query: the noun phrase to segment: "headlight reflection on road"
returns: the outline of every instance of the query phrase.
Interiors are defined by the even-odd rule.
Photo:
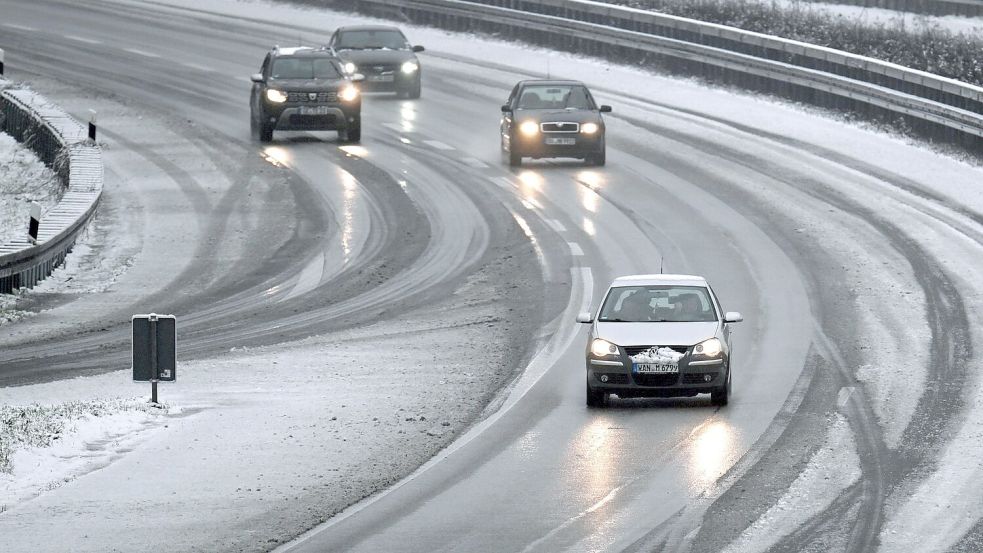
[[[292,159],[290,152],[284,148],[276,146],[268,146],[263,149],[263,156],[266,161],[277,167],[289,166]]]
[[[541,190],[544,180],[541,175],[533,171],[526,170],[521,172],[518,176],[520,183],[520,192],[525,200],[534,203],[537,195]]]
[[[604,184],[604,179],[602,174],[596,171],[588,170],[583,170],[578,173],[577,180],[587,186],[594,190],[596,190]]]
[[[588,211],[592,213],[597,213],[600,205],[600,196],[592,190],[587,188],[581,188],[580,191],[582,206]]]
[[[737,444],[735,429],[728,423],[724,421],[714,421],[696,430],[689,448],[689,464],[688,475],[692,488],[703,489],[714,482],[727,471],[736,459],[735,449]]]
[[[338,167],[339,178],[344,188],[342,218],[341,225],[342,227],[341,238],[345,264],[349,261],[351,250],[351,243],[353,232],[354,204],[357,199],[358,182],[352,174]]]
[[[588,235],[592,237],[596,236],[596,229],[593,221],[587,218],[583,218],[583,229]]]
[[[624,455],[622,448],[623,431],[617,427],[614,421],[603,415],[597,417],[579,432],[572,444],[572,457],[569,461],[570,470],[568,474],[573,478],[577,478],[576,488],[584,494],[582,498],[583,503],[592,505],[590,511],[603,510],[603,506],[614,488],[618,487],[620,473],[616,462]]]
[[[413,102],[402,102],[400,109],[400,122],[403,132],[413,132],[415,129],[414,121],[417,119],[415,107]]]
[[[368,157],[369,152],[365,147],[357,145],[345,145],[338,148],[347,154],[357,157],[362,158]]]

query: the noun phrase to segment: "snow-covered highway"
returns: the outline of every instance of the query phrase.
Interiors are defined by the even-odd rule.
[[[461,396],[422,388],[401,360],[428,361],[483,391],[453,424],[457,439],[418,469],[438,440],[376,440],[366,453],[349,443],[335,450],[293,449],[290,455],[262,454],[264,434],[245,429],[237,454],[249,469],[301,480],[290,469],[359,456],[336,480],[363,485],[332,496],[332,488],[243,502],[210,490],[200,521],[187,516],[205,487],[224,485],[222,467],[194,468],[204,445],[182,442],[180,472],[152,476],[162,496],[138,512],[160,516],[152,529],[132,517],[136,499],[110,484],[134,476],[144,444],[118,454],[101,469],[0,514],[0,550],[101,551],[156,547],[261,551],[280,546],[287,551],[975,551],[981,538],[983,379],[978,358],[983,241],[983,170],[913,144],[785,104],[589,60],[484,39],[407,27],[411,42],[425,45],[423,99],[413,101],[370,95],[364,100],[362,145],[338,146],[333,133],[286,133],[267,147],[249,140],[248,78],[272,44],[323,41],[333,28],[362,18],[287,6],[212,0],[96,0],[88,2],[0,0],[0,36],[11,78],[32,80],[74,114],[99,104],[107,149],[107,179],[108,255],[127,259],[127,270],[107,292],[41,295],[36,316],[0,328],[0,382],[8,399],[72,388],[68,377],[91,374],[100,387],[127,365],[129,316],[137,312],[174,312],[180,322],[180,357],[201,371],[234,376],[238,361],[222,360],[231,347],[292,347],[355,367],[351,383],[369,371],[403,403],[418,397],[445,414]],[[729,407],[711,407],[708,398],[613,400],[605,411],[584,407],[584,329],[573,320],[617,275],[657,272],[664,258],[667,271],[704,275],[726,307],[746,317],[734,336],[734,393]],[[498,108],[518,79],[545,75],[582,79],[614,112],[607,117],[608,165],[598,169],[561,161],[533,161],[514,171],[499,159]],[[242,386],[256,392],[302,394],[318,371],[299,360],[295,383]],[[352,335],[364,352],[310,338]],[[221,386],[220,379],[198,376],[196,399]],[[224,400],[185,417],[203,420],[224,408]],[[353,399],[344,379],[336,379],[338,398]],[[249,368],[284,357],[264,352]],[[312,394],[297,411],[311,418]],[[263,413],[291,407],[288,396]],[[325,395],[325,412],[339,403]]]

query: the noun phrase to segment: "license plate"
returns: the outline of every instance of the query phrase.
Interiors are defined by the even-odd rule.
[[[371,75],[366,78],[370,82],[394,82],[394,75]]]
[[[548,145],[576,145],[576,139],[571,137],[547,137],[544,142]]]
[[[300,115],[329,115],[329,106],[300,106]]]
[[[637,363],[635,366],[635,371],[640,374],[669,374],[678,373],[678,363]]]

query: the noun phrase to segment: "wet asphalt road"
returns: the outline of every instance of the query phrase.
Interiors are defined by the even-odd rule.
[[[944,439],[918,425],[949,420],[962,409],[958,397],[942,403],[945,383],[965,370],[969,326],[958,287],[902,227],[838,189],[853,170],[904,186],[906,180],[857,158],[842,158],[808,144],[681,112],[612,90],[596,90],[599,99],[616,107],[609,120],[608,167],[591,169],[572,162],[534,162],[515,172],[500,164],[496,109],[521,74],[438,50],[425,55],[425,96],[417,102],[375,96],[365,99],[362,145],[338,148],[332,133],[280,135],[270,147],[252,143],[248,133],[248,82],[272,36],[290,35],[294,28],[132,3],[0,2],[17,26],[0,29],[8,60],[28,60],[34,74],[57,76],[195,124],[201,129],[183,127],[197,145],[221,159],[227,184],[208,186],[122,133],[107,136],[168,172],[173,182],[148,209],[162,213],[188,207],[204,222],[185,237],[194,243],[191,263],[134,303],[116,309],[117,320],[126,320],[133,310],[182,313],[184,354],[191,357],[226,351],[231,343],[275,343],[391,316],[425,304],[481,265],[507,228],[521,227],[535,246],[547,296],[541,307],[549,341],[501,410],[399,486],[336,517],[289,548],[298,551],[522,551],[717,550],[776,499],[781,487],[748,499],[715,485],[742,458],[756,460],[732,474],[731,482],[790,481],[798,474],[791,467],[814,451],[823,430],[814,420],[837,410],[846,414],[857,437],[864,476],[841,500],[780,543],[782,550],[805,550],[836,534],[847,551],[869,551],[884,522],[884,499],[934,457],[922,441]],[[728,310],[742,311],[747,321],[735,331],[734,399],[726,409],[711,408],[707,399],[617,401],[605,411],[587,411],[583,404],[583,332],[572,316],[595,303],[612,277],[656,271],[663,256],[672,271],[705,275]],[[857,305],[824,285],[849,271],[773,202],[777,189],[802,209],[818,214],[835,212],[910,262],[927,299],[932,332],[927,345],[944,361],[929,375],[938,386],[920,404],[903,446],[889,451],[861,388],[838,406],[838,391],[857,385],[850,368],[858,365]],[[0,337],[0,384],[19,384],[126,366],[126,326],[90,324],[81,333]],[[114,41],[88,42],[80,39],[110,36]]]

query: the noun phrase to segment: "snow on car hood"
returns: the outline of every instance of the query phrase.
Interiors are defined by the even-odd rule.
[[[596,326],[597,337],[601,338],[620,346],[654,345],[669,346],[692,346],[702,341],[715,336],[719,322],[669,322],[665,323],[651,322],[632,323],[624,322],[598,322]]]

